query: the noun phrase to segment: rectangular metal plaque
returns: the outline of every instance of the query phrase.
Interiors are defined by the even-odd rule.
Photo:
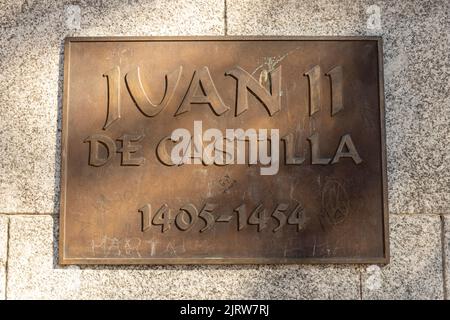
[[[120,38],[67,38],[65,45],[60,236],[60,264],[67,264],[319,263],[388,263],[388,236],[382,57],[381,39],[376,37],[268,37]]]

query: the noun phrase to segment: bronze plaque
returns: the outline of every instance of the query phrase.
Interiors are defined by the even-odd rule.
[[[65,44],[60,241],[60,264],[71,264],[328,263],[388,263],[388,236],[382,59],[381,39],[377,37],[213,37],[177,38],[167,37],[119,38],[67,38]]]

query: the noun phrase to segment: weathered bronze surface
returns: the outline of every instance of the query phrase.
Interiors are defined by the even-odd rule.
[[[388,245],[383,76],[381,39],[375,37],[319,38],[226,37],[222,38],[149,38],[68,38],[65,45],[60,245],[60,264],[172,264],[215,263],[388,263]],[[277,174],[261,175],[261,171],[267,164],[250,164],[250,155],[245,158],[246,164],[213,164],[202,162],[195,164],[174,164],[170,155],[175,144],[169,137],[175,129],[183,128],[192,133],[195,147],[194,121],[202,121],[202,130],[216,128],[225,134],[226,129],[279,129],[280,164]],[[272,136],[268,148],[276,142]]]

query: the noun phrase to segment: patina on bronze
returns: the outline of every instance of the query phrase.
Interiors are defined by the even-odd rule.
[[[120,38],[68,38],[65,43],[60,238],[60,264],[168,264],[253,263],[388,263],[387,195],[384,120],[384,104],[381,39],[376,37],[254,37],[215,37],[176,38],[166,37]],[[176,143],[170,139],[173,131],[182,127],[191,133],[200,121],[203,131],[215,127],[220,133],[230,129],[265,129],[279,132],[279,167],[275,174],[261,175],[263,163],[250,164],[250,155],[246,157],[247,164],[174,163],[170,155]]]

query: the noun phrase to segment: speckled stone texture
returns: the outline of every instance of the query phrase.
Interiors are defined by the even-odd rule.
[[[373,265],[365,267],[362,273],[362,299],[444,299],[441,241],[441,220],[439,215],[405,215],[392,215],[390,224],[391,234],[391,263],[386,266],[379,266]]]
[[[450,214],[443,216],[444,228],[443,247],[445,259],[445,278],[446,282],[445,284],[447,295],[450,291]],[[447,298],[448,300],[448,295]]]
[[[0,160],[0,213],[54,213],[58,210],[60,154],[60,125],[62,74],[62,50],[63,40],[65,36],[174,35],[223,35],[223,22],[224,2],[217,0],[184,1],[168,0],[142,1],[138,0],[128,1],[15,1],[3,1],[0,5],[0,82],[3,86],[0,90],[0,137],[2,153]]]
[[[242,299],[358,299],[360,288],[358,267],[342,266],[231,266],[171,266],[101,267],[78,266],[62,267],[56,265],[57,239],[57,219],[47,215],[46,216],[14,216],[10,218],[10,225],[8,299],[59,299],[74,298],[87,299],[91,298],[114,299],[228,299],[233,298]]]
[[[8,217],[0,215],[0,300],[5,299],[6,289],[6,265],[7,259],[8,227]]]
[[[382,35],[384,42],[384,56],[386,103],[386,120],[389,196],[389,205],[391,213],[441,213],[450,212],[450,97],[449,93],[450,77],[450,1],[446,0],[371,1],[361,0],[282,1],[252,0],[229,0],[227,8],[227,34],[232,35]],[[371,22],[371,15],[374,11],[369,7],[375,3],[381,11],[381,28],[377,29]]]
[[[447,273],[447,292],[450,292],[450,160],[450,2],[446,0],[371,1],[359,0],[278,1],[272,0],[227,0],[225,9],[223,0],[128,0],[63,1],[9,0],[0,2],[0,164],[0,299],[53,298],[140,298],[269,298],[410,299],[440,299],[444,297],[444,265]],[[59,190],[61,89],[62,85],[62,43],[65,36],[172,35],[382,35],[384,40],[387,145],[390,213],[391,227],[391,264],[387,266],[306,266],[240,266],[92,267],[80,266],[62,267],[57,265],[57,222]],[[445,214],[444,264],[442,260],[442,226],[439,214]],[[380,21],[373,17],[380,9]],[[26,214],[5,216],[1,213]]]
[[[301,266],[290,265],[286,266],[142,266],[131,267],[79,266],[60,267],[56,264],[57,254],[57,218],[46,216],[11,216],[10,223],[8,298],[15,299],[61,299],[74,298],[87,299],[92,298],[115,299],[215,299],[284,299],[359,299],[362,288],[362,299],[443,299],[443,290],[442,261],[440,227],[440,217],[436,215],[394,215],[391,220],[391,263],[387,266]],[[361,284],[360,289],[360,273],[362,269]]]

